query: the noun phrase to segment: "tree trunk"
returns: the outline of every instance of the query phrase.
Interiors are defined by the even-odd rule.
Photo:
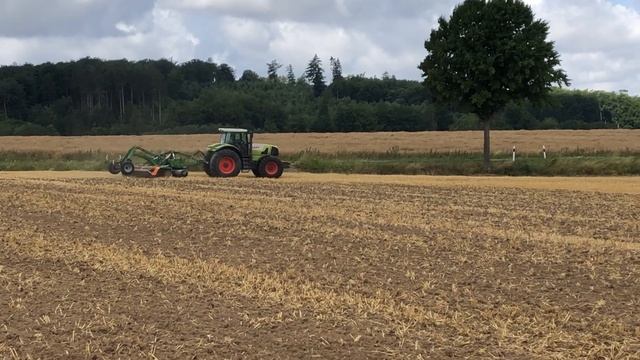
[[[121,122],[124,122],[125,108],[124,110],[125,104],[124,91],[124,87],[125,86],[121,85],[120,104],[120,116]]]
[[[489,172],[491,169],[491,154],[490,131],[490,118],[483,121],[484,127],[484,163],[483,161],[485,171]]]
[[[7,105],[6,97],[5,99],[3,99],[4,108],[4,112],[5,120],[8,120],[8,116]]]
[[[158,97],[159,115],[159,125],[162,126],[162,101],[160,92],[158,92]]]

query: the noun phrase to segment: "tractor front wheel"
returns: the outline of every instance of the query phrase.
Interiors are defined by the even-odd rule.
[[[272,156],[267,156],[260,160],[258,168],[258,172],[262,177],[273,178],[277,178],[281,177],[284,170],[284,167],[280,159]]]
[[[133,174],[135,169],[134,165],[131,160],[127,160],[123,162],[122,162],[120,166],[121,172],[124,176],[129,176]]]
[[[235,177],[240,173],[241,169],[241,163],[239,155],[235,151],[227,149],[223,149],[213,154],[209,163],[209,170],[210,176],[221,177]]]

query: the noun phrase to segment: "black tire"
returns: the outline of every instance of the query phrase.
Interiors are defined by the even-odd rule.
[[[260,174],[259,170],[255,168],[251,169],[251,170],[255,177],[259,178],[262,177]]]
[[[188,175],[188,170],[186,169],[179,169],[175,170],[172,170],[171,173],[172,176],[175,177],[181,178],[189,176]]]
[[[121,173],[125,176],[129,176],[133,174],[135,170],[135,167],[131,160],[126,160],[121,163],[120,166]]]
[[[241,170],[241,161],[239,155],[235,151],[228,149],[222,149],[213,154],[209,163],[209,168],[210,176],[219,177],[237,177]]]
[[[265,156],[259,161],[258,171],[261,177],[272,178],[278,178],[282,176],[284,169],[282,162],[279,158],[271,156]]]
[[[203,161],[202,167],[203,171],[209,176],[213,176],[210,171],[210,160],[213,154],[207,153],[204,158],[204,163]]]
[[[121,170],[120,163],[119,163],[115,161],[111,161],[108,166],[108,170],[111,174],[116,175],[114,174],[119,174]]]

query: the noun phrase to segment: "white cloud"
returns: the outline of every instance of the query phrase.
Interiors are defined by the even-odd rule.
[[[274,38],[269,44],[269,53],[273,54],[275,58],[282,59],[292,63],[298,68],[303,69],[312,57],[317,53],[323,60],[328,71],[328,60],[331,56],[340,58],[346,73],[365,73],[369,75],[381,75],[385,70],[394,73],[404,73],[407,69],[417,73],[416,67],[421,55],[420,49],[398,53],[390,53],[381,46],[377,44],[365,33],[356,30],[330,26],[288,22],[280,22],[273,25]]]
[[[140,18],[153,9],[156,0],[138,0],[134,1],[124,0],[1,0],[0,4],[0,37],[12,37],[21,38],[55,36],[64,36],[68,37],[85,36],[96,37],[120,35],[114,25],[118,22],[128,23]]]
[[[163,7],[189,10],[209,10],[217,12],[223,12],[232,15],[253,15],[263,13],[268,13],[271,9],[271,0],[160,0],[159,5]]]
[[[117,29],[126,34],[125,36],[110,36],[95,38],[82,36],[74,37],[52,36],[38,36],[20,39],[5,37],[0,37],[0,46],[3,50],[0,54],[0,63],[7,64],[13,63],[57,61],[63,61],[77,59],[88,56],[106,59],[115,59],[124,58],[133,59],[166,57],[179,61],[185,61],[194,57],[196,48],[200,41],[186,28],[182,15],[172,10],[160,9],[154,9],[147,18],[141,19],[139,26],[120,22],[115,25]],[[148,29],[142,32],[139,28]]]
[[[227,62],[241,70],[248,67],[264,75],[267,62],[274,58],[284,64],[293,64],[298,75],[315,53],[321,56],[327,69],[329,56],[339,57],[346,73],[363,73],[379,75],[387,71],[401,78],[420,79],[420,72],[416,67],[425,55],[423,43],[439,15],[448,16],[458,0],[135,0],[1,0],[0,8],[0,64],[67,60],[90,56],[109,58],[172,58],[177,61],[211,57],[217,62]],[[574,87],[611,90],[628,89],[633,93],[640,93],[640,0],[526,0],[533,8],[537,16],[548,21],[551,29],[551,37],[561,55],[562,65],[572,80]]]
[[[228,17],[224,17],[221,22],[222,31],[223,31],[225,39],[236,48],[248,48],[261,51],[266,48],[271,36],[271,29],[269,24],[245,18]]]
[[[561,2],[549,0],[529,0],[537,16],[546,20],[550,25],[550,38],[556,42],[556,47],[561,54],[562,66],[568,73],[574,87],[607,90],[629,89],[634,93],[640,93],[640,14],[636,8],[603,0],[566,0]]]
[[[137,32],[137,30],[135,26],[127,24],[123,22],[119,22],[115,24],[116,29],[117,29],[127,34],[129,34]]]

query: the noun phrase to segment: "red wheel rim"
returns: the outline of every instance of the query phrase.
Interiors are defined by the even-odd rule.
[[[276,162],[274,161],[270,161],[266,163],[265,168],[265,173],[269,176],[274,176],[277,174],[278,170],[278,166]]]
[[[232,174],[235,170],[236,166],[235,162],[233,158],[228,156],[225,156],[219,160],[218,167],[220,172],[224,175],[228,175]]]

